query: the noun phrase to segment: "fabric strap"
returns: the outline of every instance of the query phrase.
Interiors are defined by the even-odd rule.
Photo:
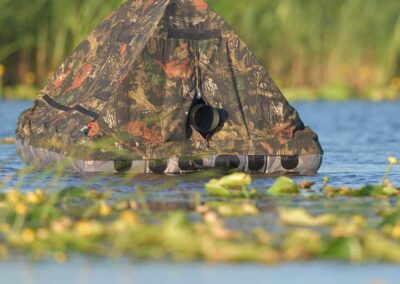
[[[73,107],[69,107],[61,104],[57,102],[49,96],[47,95],[46,95],[42,97],[48,105],[56,109],[66,112],[71,110],[75,110],[94,119],[98,119],[99,115],[96,113],[85,108],[80,105],[77,105]]]

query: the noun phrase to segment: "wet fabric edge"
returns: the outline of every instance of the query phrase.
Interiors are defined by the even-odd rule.
[[[229,170],[236,170],[256,174],[292,173],[297,174],[315,174],[321,166],[323,154],[313,154],[289,156],[269,155],[208,155],[197,158],[197,160],[201,160],[201,165],[197,168],[183,168],[180,157],[174,157],[166,159],[160,159],[156,160],[152,159],[135,160],[99,161],[88,161],[76,159],[48,150],[41,148],[37,148],[24,143],[20,140],[16,140],[16,146],[17,152],[22,161],[33,166],[38,169],[42,169],[48,167],[64,165],[63,171],[79,173],[119,173],[117,172],[144,174],[181,174],[195,172],[214,168]],[[265,161],[256,167],[249,160],[256,157]],[[290,167],[290,162],[285,164],[284,159],[297,157],[297,161]],[[196,158],[188,158],[182,157],[190,160],[194,162]]]
[[[55,152],[60,154],[77,158],[84,160],[111,160],[116,157],[125,157],[128,159],[162,159],[178,156],[235,155],[260,155],[279,156],[323,154],[322,150],[317,137],[307,133],[294,139],[281,143],[277,137],[273,136],[266,137],[250,140],[212,140],[207,143],[203,140],[178,141],[166,142],[159,144],[134,143],[130,146],[121,144],[118,148],[112,147],[112,150],[105,150],[99,151],[96,146],[102,144],[115,145],[120,143],[116,140],[97,140],[87,137],[82,133],[80,133],[81,138],[75,138],[74,147],[70,148],[65,151],[64,143],[61,137],[49,146],[48,139],[31,139],[27,141],[17,136],[17,138],[21,143],[28,144],[36,148],[40,148]],[[76,126],[77,131],[82,127]],[[92,119],[89,116],[88,120]]]

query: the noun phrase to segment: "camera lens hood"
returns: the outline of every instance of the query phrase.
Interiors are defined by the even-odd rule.
[[[210,133],[216,130],[220,122],[220,116],[218,110],[208,105],[204,104],[198,104],[193,106],[191,110],[189,115],[190,123],[195,129],[201,133]]]

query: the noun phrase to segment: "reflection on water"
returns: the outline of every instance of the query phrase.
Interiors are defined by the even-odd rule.
[[[319,136],[325,152],[324,161],[318,174],[306,179],[317,181],[317,186],[321,184],[325,176],[330,176],[332,185],[357,187],[366,184],[379,183],[387,167],[387,157],[392,155],[400,157],[400,119],[397,118],[400,102],[380,103],[358,102],[334,103],[316,102],[314,103],[299,103],[295,105],[305,123],[311,126]],[[29,283],[52,283],[46,275],[62,275],[66,283],[105,283],[106,279],[110,279],[111,267],[113,272],[118,272],[119,283],[148,283],[166,279],[173,279],[168,283],[184,283],[190,278],[192,283],[216,282],[231,276],[232,284],[239,279],[272,279],[271,283],[285,283],[291,275],[303,275],[306,283],[307,276],[325,283],[340,282],[339,275],[327,279],[326,275],[334,271],[341,271],[344,283],[370,283],[374,280],[387,280],[383,283],[394,283],[395,268],[391,266],[372,266],[373,270],[365,266],[355,267],[333,264],[284,265],[277,268],[267,268],[256,266],[241,266],[240,270],[228,266],[182,265],[173,266],[165,264],[143,264],[99,262],[85,262],[83,266],[75,261],[66,266],[58,266],[51,264],[39,264],[32,266],[15,262],[0,265],[0,271],[7,277],[3,283],[20,283],[21,276],[33,280]],[[23,179],[17,177],[17,172],[24,168],[17,156],[13,145],[0,145],[0,188],[15,186],[27,191],[42,187],[60,189],[71,186],[86,185],[91,188],[99,190],[111,189],[118,194],[124,195],[145,192],[150,208],[155,210],[186,209],[190,206],[190,200],[198,193],[204,193],[203,185],[209,178],[201,174],[174,177],[162,176],[142,176],[132,179],[122,175],[67,175],[54,179],[51,173],[30,173]],[[283,197],[278,199],[268,198],[258,201],[262,215],[226,219],[228,226],[247,230],[261,225],[274,230],[273,215],[273,208],[277,206],[303,206],[314,212],[362,212],[367,216],[370,211],[372,216],[380,201],[368,199],[346,201],[336,200],[322,202],[300,199]],[[30,102],[0,102],[0,138],[13,136],[17,117],[20,112],[29,106]],[[256,176],[253,185],[262,192],[274,181],[274,177]],[[400,188],[400,166],[392,172],[390,179]],[[364,277],[362,282],[355,281],[359,276]]]

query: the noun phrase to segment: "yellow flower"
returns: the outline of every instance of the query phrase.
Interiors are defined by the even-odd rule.
[[[99,235],[102,233],[102,227],[100,223],[93,221],[79,221],[75,226],[75,230],[80,236],[85,237],[89,237]]]
[[[44,198],[44,195],[43,190],[39,189],[36,189],[35,192],[36,196],[41,200],[45,199]]]
[[[353,224],[359,227],[363,227],[366,223],[366,221],[364,217],[365,216],[360,215],[356,215],[354,216],[353,216],[351,220]]]
[[[27,214],[28,210],[27,206],[26,205],[22,203],[19,203],[15,205],[15,211],[17,215],[23,216]]]
[[[393,238],[400,239],[400,226],[398,225],[394,227],[391,233]]]
[[[14,204],[19,202],[20,200],[20,194],[16,189],[12,189],[6,193],[6,199],[10,202]]]
[[[120,220],[124,223],[128,225],[134,225],[138,224],[138,219],[135,213],[134,213],[130,211],[124,211],[120,213]]]
[[[393,157],[389,157],[388,160],[388,162],[393,165],[398,164],[398,159],[397,158],[392,156]]]
[[[5,73],[5,66],[1,64],[0,65],[0,77],[4,75]]]
[[[47,229],[44,229],[42,228],[37,231],[37,236],[39,240],[47,240],[49,237],[49,233]]]
[[[58,234],[62,234],[63,233],[72,225],[72,221],[69,218],[65,217],[61,219],[53,222],[51,223],[50,227],[52,231],[53,232]]]
[[[43,200],[43,191],[41,189],[37,189],[33,192],[29,192],[26,194],[26,198],[30,204],[36,205],[42,202]]]
[[[25,243],[30,244],[34,242],[36,238],[35,233],[31,228],[26,228],[22,231],[21,235],[22,239]]]
[[[41,201],[39,197],[33,192],[28,192],[26,196],[27,197],[27,201],[32,204],[35,205],[39,204]]]
[[[100,215],[104,217],[109,216],[111,214],[112,210],[112,209],[106,202],[102,202],[100,205],[99,212]]]
[[[90,222],[86,221],[81,221],[75,225],[75,229],[78,234],[82,236],[90,236],[91,234]]]

